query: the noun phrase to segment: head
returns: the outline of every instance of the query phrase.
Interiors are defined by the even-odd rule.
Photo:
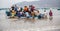
[[[51,9],[50,12],[52,12]]]
[[[16,3],[15,6],[17,6]]]
[[[46,10],[43,11],[46,12]]]
[[[23,6],[26,8],[28,6]]]
[[[40,12],[38,11],[37,11],[38,13]]]
[[[32,7],[32,5],[29,5],[29,7]]]

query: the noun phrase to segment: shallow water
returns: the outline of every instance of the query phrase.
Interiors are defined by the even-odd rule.
[[[32,21],[31,23],[31,20],[25,22],[24,23],[25,19],[18,19],[20,20],[16,19],[8,19],[8,18],[5,13],[6,10],[1,10],[0,13],[0,30],[5,31],[18,31],[16,30],[21,31],[39,31],[37,30],[42,31],[48,31],[46,30],[50,31],[48,30],[60,29],[60,11],[59,11],[56,9],[52,9],[53,15],[53,20],[51,22],[49,19],[45,20],[41,19],[43,20],[39,19],[35,19],[35,20],[34,24]],[[48,19],[49,17],[48,13],[49,11],[48,9],[47,11]],[[41,13],[45,10],[40,9]]]

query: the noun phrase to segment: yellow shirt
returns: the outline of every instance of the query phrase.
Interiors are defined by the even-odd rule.
[[[16,13],[13,9],[11,14],[13,15],[11,16],[15,16]]]

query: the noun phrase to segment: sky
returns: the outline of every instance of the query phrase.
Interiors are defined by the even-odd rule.
[[[10,6],[19,2],[28,1],[26,2],[37,1],[39,0],[0,0],[0,8],[6,8]]]
[[[49,5],[50,6],[59,6],[60,8],[60,0],[0,0],[0,8],[8,8],[14,4],[19,3],[17,2],[21,2],[28,1],[26,2],[36,1],[40,1],[41,4]],[[43,6],[44,6],[45,5],[43,5]]]
[[[10,3],[14,4],[20,2],[27,1],[28,2],[35,1],[39,1],[37,0],[10,0]]]

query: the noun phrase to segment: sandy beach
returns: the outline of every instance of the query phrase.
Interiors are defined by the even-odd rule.
[[[22,19],[8,19],[8,18],[5,13],[6,10],[1,10],[0,13],[0,30],[3,31],[56,31],[54,30],[59,31],[60,29],[60,11],[59,11],[56,9],[52,9],[53,14],[53,18],[50,22],[49,18],[49,14],[46,15],[48,15],[48,19],[47,20],[41,19],[43,20],[39,19],[35,19],[35,22],[33,23],[29,21],[23,22],[26,20]],[[40,9],[41,13],[43,12],[42,8],[41,11]],[[47,10],[47,14],[49,11],[50,10]]]

